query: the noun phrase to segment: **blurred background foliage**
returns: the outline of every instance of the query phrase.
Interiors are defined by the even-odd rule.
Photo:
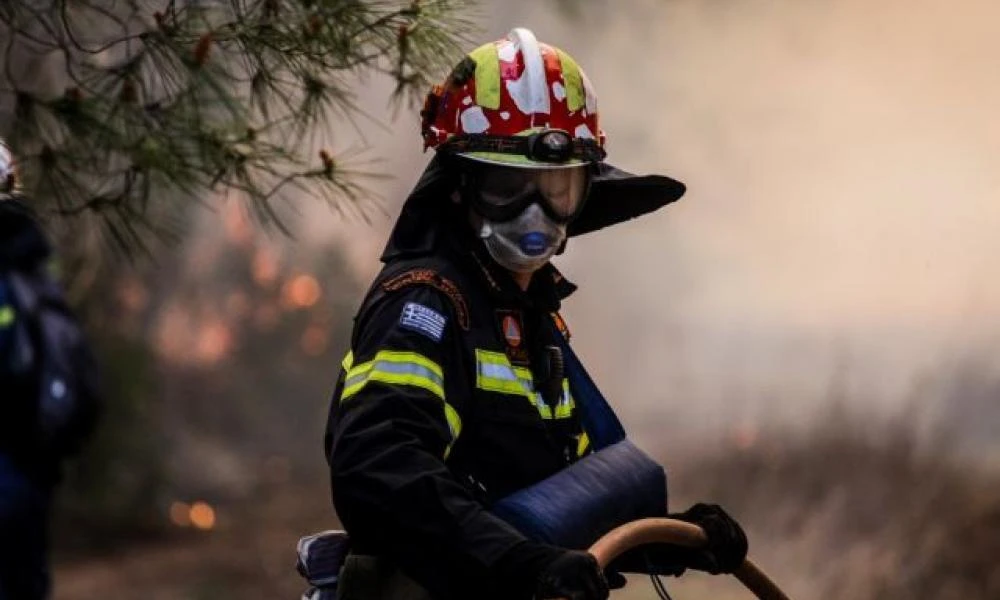
[[[118,264],[93,283],[99,294],[83,294],[80,307],[101,356],[108,392],[107,414],[96,437],[80,459],[69,465],[56,528],[62,551],[76,555],[112,550],[126,542],[165,535],[179,524],[170,507],[179,502],[209,501],[213,504],[247,499],[263,487],[316,477],[322,458],[320,435],[328,398],[346,342],[360,284],[347,268],[336,243],[297,253],[254,231],[252,223],[233,205],[222,220],[221,235],[203,236],[180,257],[145,267]]]

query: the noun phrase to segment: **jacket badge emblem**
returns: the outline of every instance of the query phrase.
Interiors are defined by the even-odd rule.
[[[522,342],[522,333],[521,326],[517,319],[512,315],[508,315],[503,318],[502,327],[504,336],[509,346],[516,348],[520,346]]]

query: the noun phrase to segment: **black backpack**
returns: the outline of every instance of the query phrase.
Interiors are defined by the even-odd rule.
[[[25,204],[13,199],[1,199],[0,207],[0,313],[0,378],[11,385],[0,385],[2,403],[10,403],[3,414],[18,416],[18,423],[5,423],[3,429],[23,447],[7,449],[58,458],[76,452],[93,427],[99,412],[98,370],[79,323],[65,301],[62,289],[44,266],[51,251],[36,220]]]
[[[66,303],[59,285],[42,270],[30,273],[9,270],[1,275],[11,293],[13,307],[16,314],[14,327],[15,355],[19,361],[28,360],[31,372],[37,383],[36,429],[39,447],[56,456],[64,456],[75,452],[93,427],[99,408],[98,378],[97,367],[79,323]]]

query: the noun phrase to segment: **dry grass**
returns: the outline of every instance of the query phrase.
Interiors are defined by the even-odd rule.
[[[966,600],[1000,598],[1000,479],[996,474],[950,460],[946,442],[919,442],[907,423],[877,423],[835,412],[820,418],[811,430],[793,434],[774,430],[758,436],[755,443],[718,452],[683,465],[673,479],[674,489],[683,490],[685,498],[712,499],[726,506],[746,525],[752,541],[752,553],[795,597],[854,600],[907,598],[961,599]]]
[[[835,414],[822,417],[814,429],[793,434],[776,430],[762,433],[753,444],[728,444],[705,450],[690,460],[670,462],[675,509],[695,500],[717,501],[727,507],[749,530],[752,556],[797,599],[854,600],[883,599],[987,600],[1000,597],[1000,481],[996,475],[950,461],[942,443],[918,443],[906,424],[877,423]],[[160,600],[292,598],[302,589],[292,565],[294,541],[303,533],[333,526],[325,484],[300,489],[288,485],[220,509],[220,527],[206,534],[182,536],[130,548],[118,554],[64,564],[57,570],[59,600],[142,597]],[[670,584],[676,600],[734,600],[748,597],[731,578],[692,574]],[[627,589],[613,595],[619,600],[644,600],[656,597],[646,581],[637,577]]]

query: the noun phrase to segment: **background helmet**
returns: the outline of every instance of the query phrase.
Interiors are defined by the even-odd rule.
[[[453,70],[442,86],[435,86],[427,96],[422,114],[422,130],[425,148],[434,148],[483,162],[531,168],[536,167],[572,166],[601,161],[604,157],[605,134],[600,129],[596,95],[590,81],[574,59],[562,50],[538,41],[530,30],[516,27],[503,39],[480,46],[468,54]],[[550,129],[565,133],[549,133]]]
[[[3,140],[0,140],[0,194],[10,194],[16,192],[18,186],[16,164],[13,154]]]

